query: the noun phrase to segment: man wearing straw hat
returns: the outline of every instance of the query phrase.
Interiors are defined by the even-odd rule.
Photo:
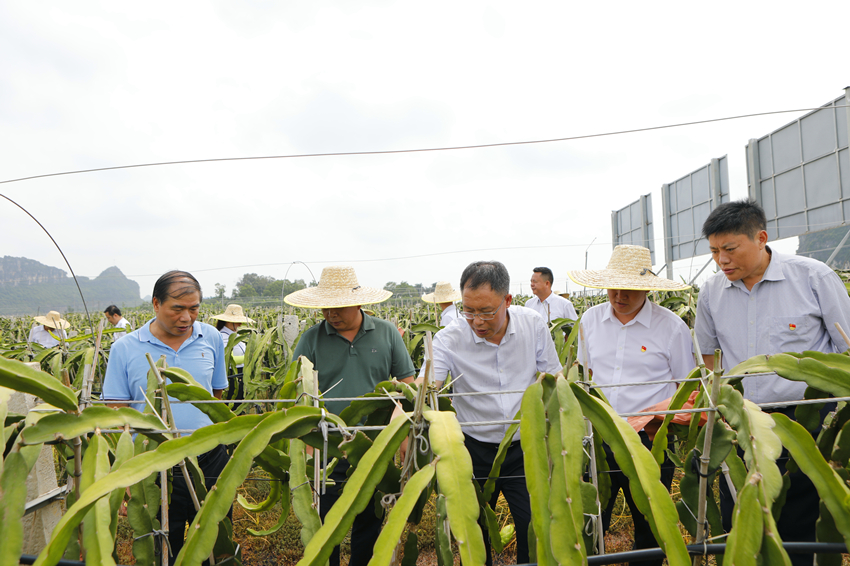
[[[436,304],[441,308],[440,326],[445,327],[458,318],[455,302],[461,299],[460,293],[453,289],[450,282],[441,281],[436,284],[434,293],[423,294],[421,298],[425,303]]]
[[[691,336],[687,325],[671,311],[648,300],[648,291],[669,291],[682,290],[689,287],[652,274],[650,249],[641,246],[621,245],[615,248],[606,269],[571,271],[568,275],[575,282],[586,287],[607,289],[609,301],[591,308],[582,316],[578,352],[579,362],[589,370],[594,382],[601,385],[641,382],[635,385],[602,389],[614,410],[621,414],[639,412],[671,397],[677,388],[670,380],[684,378],[695,366]],[[603,513],[603,530],[608,530],[617,492],[622,489],[634,521],[634,549],[658,547],[649,524],[635,505],[630,492],[628,480],[621,471],[609,447],[606,443],[604,447],[611,472],[611,496]],[[674,468],[668,459],[661,465],[661,481],[669,491],[672,482]],[[662,559],[630,563],[634,565],[653,566],[662,564]],[[644,445],[651,449],[651,442],[646,432],[641,430],[639,434]]]
[[[216,320],[216,328],[220,333],[225,346],[225,357],[230,347],[230,358],[236,370],[236,374],[227,376],[230,384],[226,399],[239,400],[244,399],[244,385],[243,374],[244,358],[246,350],[246,344],[243,339],[233,338],[234,343],[230,344],[231,338],[244,323],[252,324],[254,321],[246,316],[240,304],[228,304],[224,313],[210,317],[212,321]]]
[[[46,348],[51,348],[60,344],[60,339],[67,339],[66,329],[70,328],[70,323],[61,317],[60,313],[56,311],[49,311],[46,316],[35,316],[34,321],[38,324],[31,329],[27,341],[31,343],[36,343]]]
[[[114,343],[111,349],[103,385],[103,399],[113,401],[135,401],[131,406],[140,411],[144,409],[148,374],[150,367],[146,354],[150,354],[155,363],[163,354],[169,367],[179,367],[188,371],[197,382],[219,399],[228,383],[226,374],[223,340],[214,327],[196,320],[202,298],[200,283],[189,273],[184,271],[170,271],[160,277],[153,287],[152,300],[155,317],[139,328]],[[173,564],[184,543],[185,526],[195,517],[195,510],[188,487],[179,467],[174,467],[171,500],[168,510],[169,530],[168,538],[172,553],[169,564]],[[208,417],[192,404],[171,404],[174,424],[178,430],[194,430],[213,423]],[[197,458],[206,479],[206,489],[211,489],[229,459],[223,444]],[[119,408],[127,405],[115,403],[108,406]]]
[[[713,368],[714,349],[722,349],[722,366],[728,371],[753,356],[810,350],[831,353],[845,351],[848,346],[835,324],[839,324],[846,332],[850,327],[850,299],[845,286],[835,272],[822,262],[802,256],[781,254],[769,248],[765,213],[754,200],[741,200],[720,205],[710,213],[702,228],[714,260],[720,271],[706,281],[699,295],[695,332],[707,367]],[[799,470],[790,474],[790,486],[776,526],[783,541],[815,541],[820,498],[811,481]],[[748,377],[743,380],[744,397],[756,403],[789,402],[803,399],[806,383],[789,381],[774,375]],[[731,528],[732,500],[725,483],[721,481],[721,507],[725,528]],[[798,565],[814,563],[811,554],[789,554],[792,563]],[[793,420],[795,406],[791,405],[765,410],[784,413]],[[785,459],[781,457],[777,463],[785,473]],[[830,409],[827,405],[822,412],[823,418]]]
[[[561,371],[562,367],[549,330],[542,318],[531,309],[511,305],[510,278],[505,265],[496,261],[479,261],[468,265],[462,273],[460,286],[463,308],[459,315],[467,324],[459,323],[448,326],[434,337],[433,351],[434,380],[439,388],[450,374],[454,377],[453,388],[455,393],[493,392],[492,395],[454,397],[453,402],[460,422],[508,421],[514,418],[521,405],[522,391],[534,382],[539,371],[554,374]],[[523,453],[517,432],[507,452],[490,504],[494,508],[501,492],[507,501],[515,523],[518,564],[529,563],[528,530],[531,512],[524,472]],[[483,484],[490,472],[497,452],[509,426],[505,424],[464,426],[464,442],[472,460],[474,476]],[[491,545],[487,544],[487,565],[492,564]],[[490,541],[485,530],[485,542]],[[423,369],[419,380],[425,378]]]
[[[333,398],[359,396],[373,391],[378,383],[394,377],[405,382],[413,381],[415,370],[397,328],[389,322],[372,316],[364,312],[361,306],[386,301],[393,293],[382,289],[360,286],[352,266],[330,266],[323,269],[318,286],[300,290],[286,296],[283,301],[293,306],[321,310],[324,320],[306,331],[301,337],[294,352],[295,357],[303,355],[313,363],[318,374],[319,388],[324,395],[326,409],[337,414],[350,405],[350,401],[332,401]],[[351,539],[352,555],[349,564],[353,566],[365,566],[370,560],[374,546],[382,528],[382,518],[376,515],[374,506],[370,505],[356,517],[352,529]],[[320,513],[323,519],[345,485],[348,462],[342,459],[330,475],[335,484],[327,486],[326,494],[321,497]],[[338,566],[340,558],[338,545],[331,554],[330,566]]]
[[[534,267],[530,283],[534,296],[526,302],[525,306],[536,311],[550,324],[553,319],[564,318],[576,321],[578,317],[573,304],[567,299],[551,291],[554,280],[553,271],[547,267]]]

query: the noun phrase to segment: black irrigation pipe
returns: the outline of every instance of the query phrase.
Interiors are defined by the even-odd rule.
[[[646,549],[592,556],[588,556],[588,566],[595,566],[609,565],[624,562],[630,562],[655,559],[662,559],[667,557],[662,549]],[[848,550],[846,545],[842,543],[813,542],[783,542],[783,546],[789,554],[847,554]],[[713,544],[696,544],[686,546],[690,556],[706,556],[724,554],[726,545],[725,543]],[[62,559],[58,562],[58,566],[85,566],[85,562]],[[21,555],[20,564],[29,565],[33,564],[38,557],[31,555]],[[537,563],[530,563],[523,566],[537,566]]]

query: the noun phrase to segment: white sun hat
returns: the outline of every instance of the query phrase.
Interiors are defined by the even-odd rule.
[[[460,292],[453,289],[450,282],[442,281],[436,284],[434,292],[422,295],[421,299],[427,303],[436,303],[438,304],[457,301],[461,300],[461,296]]]
[[[576,270],[568,272],[569,278],[576,283],[586,287],[602,289],[615,289],[649,291],[674,291],[688,289],[689,285],[677,282],[655,275],[652,271],[650,249],[641,246],[627,245],[617,245],[613,252],[606,269],[602,270]]]
[[[244,314],[243,308],[237,304],[228,304],[224,312],[224,313],[210,317],[212,319],[226,322],[237,323],[253,323],[254,321],[246,316]]]
[[[287,304],[298,307],[318,309],[331,308],[338,308],[383,302],[392,296],[392,292],[382,289],[361,286],[358,282],[353,266],[330,266],[323,269],[318,286],[300,290],[286,296],[284,300]]]
[[[71,326],[69,322],[64,319],[62,319],[60,313],[56,311],[49,311],[46,316],[37,316],[33,318],[35,322],[53,329],[67,329]]]

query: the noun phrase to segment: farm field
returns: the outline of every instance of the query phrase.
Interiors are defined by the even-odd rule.
[[[316,311],[259,306],[245,313],[257,322],[233,335],[228,350],[239,340],[247,342],[244,373],[245,402],[232,407],[209,405],[216,433],[233,447],[233,479],[200,510],[214,525],[188,534],[186,564],[213,551],[223,557],[240,545],[243,564],[321,563],[324,548],[338,536],[310,526],[317,517],[311,507],[312,460],[304,446],[330,450],[331,457],[345,446],[335,431],[362,423],[386,429],[356,432],[364,447],[355,449],[362,459],[375,457],[369,476],[349,478],[360,486],[390,486],[397,497],[394,509],[402,506],[400,479],[417,488],[413,516],[388,514],[384,530],[399,533],[392,541],[378,541],[389,557],[400,539],[399,556],[416,547],[420,553],[416,564],[477,563],[475,543],[464,539],[462,532],[479,532],[476,516],[462,517],[451,504],[476,498],[470,476],[460,477],[459,490],[436,491],[432,469],[463,454],[463,444],[434,445],[430,453],[398,460],[396,444],[408,435],[407,423],[386,425],[393,406],[386,393],[392,393],[415,416],[417,402],[428,403],[444,420],[430,421],[431,433],[456,421],[445,397],[436,403],[436,392],[418,390],[389,382],[368,397],[369,410],[328,418],[332,428],[327,443],[313,432],[324,418],[303,393],[311,391],[312,371],[291,356],[299,333],[316,322]],[[143,517],[150,528],[156,525],[157,515],[139,507],[140,489],[149,489],[164,465],[194,457],[203,446],[202,431],[181,440],[180,454],[168,457],[158,448],[178,441],[163,438],[161,426],[117,411],[104,422],[98,397],[111,343],[108,331],[101,336],[101,349],[95,354],[100,313],[93,321],[97,332],[91,334],[84,314],[65,315],[77,332],[59,347],[45,349],[24,343],[33,321],[28,317],[0,318],[0,385],[37,394],[61,410],[55,415],[6,416],[5,474],[9,474],[26,444],[37,446],[73,423],[74,433],[55,445],[59,485],[69,482],[77,464],[86,480],[78,496],[70,495],[65,525],[41,556],[46,563],[79,555],[80,549],[114,556],[119,564],[152,564],[154,547],[146,541],[133,543]],[[523,413],[522,422],[533,418],[552,435],[552,394],[579,420],[564,424],[576,439],[584,435],[584,414],[593,424],[596,436],[626,451],[635,462],[636,482],[654,496],[648,514],[659,527],[671,564],[690,563],[682,545],[695,537],[695,524],[687,509],[696,508],[698,475],[684,465],[703,446],[700,428],[664,423],[677,438],[676,452],[669,455],[679,467],[671,497],[647,476],[656,464],[648,451],[634,444],[622,421],[599,397],[588,393],[578,369],[574,364],[576,330],[571,321],[557,320],[550,326],[566,377],[543,377],[525,394],[549,397],[550,405],[539,404],[539,414]],[[424,364],[426,333],[438,331],[435,313],[424,304],[377,305],[370,309],[377,316],[395,323],[417,368]],[[547,472],[554,465],[586,467],[588,454],[576,461],[564,460],[542,439],[532,469],[547,470],[543,485],[529,478],[533,509],[542,503],[534,497],[555,489],[575,490],[587,514],[590,497],[608,498],[604,479],[597,488],[579,476],[560,483]],[[730,385],[723,385],[724,414],[733,427],[718,422],[711,450],[732,460],[735,427],[757,426],[756,435],[776,435],[765,427],[759,409],[740,404],[740,396]],[[751,470],[738,458],[735,482],[767,476],[771,480],[769,493],[780,493],[771,467],[776,456],[754,444],[743,443]],[[491,533],[503,534],[496,546],[495,564],[515,561],[509,513],[503,501],[495,509],[481,508]],[[631,549],[630,516],[622,501],[617,501],[613,525],[606,538],[607,553]],[[832,504],[850,491],[821,469],[811,473],[821,474],[830,495],[824,499],[837,527],[827,540],[842,540],[843,507]],[[697,290],[650,297],[693,325]],[[821,452],[831,455],[841,442],[838,433],[850,414],[843,401],[817,440]],[[162,369],[171,396],[185,401],[209,398],[179,372]],[[837,354],[810,360],[828,374],[850,376],[845,356]],[[679,407],[691,391],[699,391],[695,408],[709,404],[698,380],[682,385],[671,407]],[[593,541],[582,524],[575,522],[575,546],[581,556],[593,555]],[[128,510],[130,521],[117,513],[125,483],[135,493]],[[114,536],[100,541],[85,532],[96,521],[109,527]],[[270,426],[268,436],[250,449],[251,429],[262,421]],[[134,327],[140,327],[152,314],[144,308],[124,313]],[[806,444],[799,430],[783,425],[782,442]],[[218,527],[227,507],[239,497],[233,508],[232,535]],[[831,463],[838,477],[846,477],[847,456],[838,451]],[[602,296],[574,296],[579,315]],[[707,519],[711,537],[720,534],[710,499]],[[9,360],[35,361],[43,371],[29,373]],[[448,536],[439,505],[448,505],[452,536]],[[203,304],[200,321],[221,310],[219,305]],[[342,525],[353,516],[353,507],[345,509],[333,524]],[[89,406],[79,412],[77,395],[90,393]],[[152,381],[149,397],[159,404],[158,385]],[[129,474],[145,475],[141,484],[130,481]],[[139,432],[134,444],[124,426]],[[564,450],[574,439],[562,435]],[[718,468],[708,474],[715,484]],[[842,396],[838,384],[832,394]],[[375,472],[387,466],[387,475]],[[343,564],[348,551],[343,543]],[[831,385],[816,381],[825,390]]]

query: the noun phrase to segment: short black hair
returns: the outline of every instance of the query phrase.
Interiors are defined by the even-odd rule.
[[[729,202],[720,205],[711,212],[703,224],[702,233],[705,239],[717,234],[744,234],[753,240],[760,231],[766,230],[766,217],[763,209],[751,198],[738,201]]]
[[[554,283],[554,278],[553,273],[551,269],[547,267],[535,267],[533,270],[534,273],[539,273],[543,279],[551,283]]]
[[[115,305],[109,305],[104,311],[104,313],[111,316],[114,315],[122,316],[121,310]]]
[[[188,272],[176,270],[172,270],[164,274],[158,279],[153,288],[152,298],[163,304],[169,297],[177,299],[196,291],[202,299],[201,287],[196,278]],[[189,281],[179,281],[187,279]]]
[[[495,261],[479,261],[469,264],[463,271],[460,282],[460,287],[461,293],[467,287],[473,290],[477,289],[485,284],[489,284],[492,290],[498,294],[509,295],[510,281],[510,277],[506,268],[501,262]]]

